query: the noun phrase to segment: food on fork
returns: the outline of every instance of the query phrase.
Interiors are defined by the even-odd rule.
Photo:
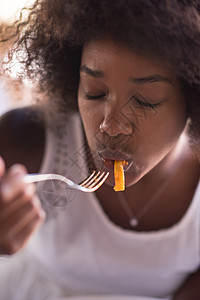
[[[115,183],[114,190],[117,191],[124,191],[125,189],[125,185],[124,170],[125,160],[121,161],[119,160],[115,160],[114,163],[114,173]]]

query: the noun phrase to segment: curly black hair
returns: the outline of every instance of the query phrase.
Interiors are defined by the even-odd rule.
[[[77,94],[79,79],[79,71],[82,49],[85,42],[107,33],[117,40],[125,43],[135,51],[148,55],[156,56],[167,64],[181,80],[184,95],[186,96],[188,108],[188,118],[190,122],[190,134],[194,142],[200,149],[200,50],[200,1],[194,0],[117,0],[113,1],[107,0],[37,0],[30,11],[27,21],[15,23],[17,40],[14,47],[10,54],[10,59],[15,52],[24,66],[24,74],[33,79],[38,77],[41,91],[47,91],[55,98],[62,99],[70,109],[77,109]]]

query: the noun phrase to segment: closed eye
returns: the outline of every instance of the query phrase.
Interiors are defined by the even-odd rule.
[[[89,100],[97,100],[102,98],[106,96],[106,94],[93,95],[85,94],[85,98]]]
[[[153,109],[157,108],[160,104],[161,106],[161,102],[155,103],[151,103],[149,102],[141,96],[135,95],[134,98],[139,105],[143,107],[147,107]]]

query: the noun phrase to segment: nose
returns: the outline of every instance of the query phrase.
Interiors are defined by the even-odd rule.
[[[119,114],[110,115],[105,117],[101,123],[99,128],[102,133],[105,133],[109,135],[114,137],[120,135],[131,135],[133,132],[133,125],[123,114],[117,113]]]

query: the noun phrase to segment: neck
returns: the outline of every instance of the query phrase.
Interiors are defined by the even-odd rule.
[[[155,183],[155,185],[158,185],[165,180],[165,178],[171,176],[178,167],[185,159],[186,157],[191,155],[191,151],[188,145],[188,141],[187,136],[183,133],[180,138],[177,144],[176,145],[164,159],[142,178],[141,179],[136,185],[140,186],[141,184],[141,190],[145,185],[145,188],[153,184],[151,183]]]
[[[158,230],[156,229],[166,228],[176,223],[182,217],[191,201],[200,175],[200,170],[199,163],[194,159],[188,143],[187,139],[181,138],[179,142],[164,160],[135,184],[125,189],[123,195],[126,199],[133,214],[139,221],[139,225],[133,230]],[[107,214],[113,222],[125,228],[129,228],[130,216],[127,214],[117,196],[117,192],[114,192],[112,187],[105,184],[97,191],[98,198]],[[161,195],[157,197],[157,193],[161,193]],[[152,200],[156,198],[156,201]]]

